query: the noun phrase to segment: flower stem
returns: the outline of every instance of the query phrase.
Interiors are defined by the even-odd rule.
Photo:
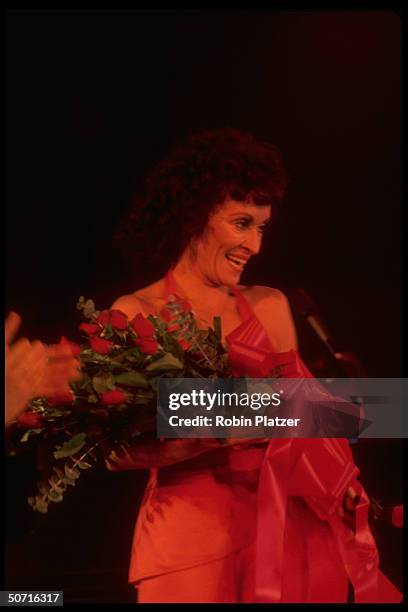
[[[100,443],[110,438],[108,436],[103,439],[95,443],[92,447],[87,449],[86,452],[83,453],[79,459],[76,459],[70,469],[74,469],[79,463],[85,459],[87,455],[91,453],[94,449],[101,445],[100,444]],[[60,478],[55,484],[56,487],[63,483],[63,479]],[[46,498],[48,494],[45,494],[42,499],[45,501]]]

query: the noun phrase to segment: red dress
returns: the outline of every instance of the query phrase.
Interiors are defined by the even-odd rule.
[[[347,441],[334,439],[272,439],[268,442],[248,447],[222,447],[164,468],[152,468],[135,527],[128,582],[136,584],[143,580],[219,560],[252,545],[256,577],[255,602],[347,602],[348,580],[353,583],[357,601],[394,602],[401,601],[401,595],[378,569],[378,555],[367,521],[367,499],[360,485],[355,479],[357,473]],[[307,378],[311,376],[295,351],[275,353],[264,329],[242,294],[233,288],[242,324],[227,337],[230,361],[235,374],[256,377],[266,376],[274,364],[286,363],[285,377]],[[361,496],[357,519],[357,533],[355,539],[332,510],[341,503],[345,489],[351,481]],[[119,460],[110,469],[132,469],[131,459]],[[168,275],[166,297],[175,290]],[[200,442],[205,450],[206,440]]]

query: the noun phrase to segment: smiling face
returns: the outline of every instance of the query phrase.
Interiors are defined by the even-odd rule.
[[[258,206],[251,202],[245,203],[230,199],[227,199],[222,206],[218,207],[211,215],[206,229],[203,236],[197,240],[191,250],[197,271],[213,285],[237,285],[248,259],[259,252],[261,245],[263,232],[271,217],[271,205]]]

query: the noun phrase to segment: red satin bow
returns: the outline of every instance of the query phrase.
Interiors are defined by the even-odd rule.
[[[379,569],[377,548],[368,523],[369,501],[363,488],[356,478],[359,472],[354,463],[348,443],[345,439],[328,438],[296,439],[272,439],[268,446],[261,469],[258,491],[257,545],[256,554],[256,602],[347,602],[347,579],[353,584],[356,603],[400,603],[402,595]],[[313,378],[295,350],[284,353],[275,353],[258,318],[252,316],[227,337],[230,362],[235,375],[245,375],[253,377],[266,377],[275,366],[283,366],[282,378]],[[302,498],[320,519],[320,529],[311,527],[309,533],[302,535],[307,541],[301,566],[288,566],[285,534],[288,524],[288,514],[290,498]],[[360,496],[356,511],[356,531],[354,535],[334,510],[342,504],[343,496],[351,484]],[[296,392],[299,397],[307,391],[300,380]],[[335,549],[332,557],[327,553],[333,544]],[[341,564],[336,566],[336,554]],[[307,389],[310,394],[310,380]],[[299,518],[299,529],[302,524]],[[306,582],[306,586],[298,587]]]
[[[355,602],[360,603],[399,603],[403,596],[378,568],[378,551],[368,523],[369,501],[363,488],[356,478],[359,470],[353,463],[347,442],[343,439],[274,439],[269,443],[261,471],[258,492],[258,526],[256,569],[256,584],[257,602],[295,601],[286,576],[286,589],[283,593],[284,571],[292,571],[285,563],[284,537],[287,519],[288,497],[294,496],[303,498],[322,521],[326,521],[329,526],[345,571],[338,573],[338,580],[344,582],[343,601],[347,601],[346,575],[350,580],[355,590]],[[308,547],[306,565],[309,570],[309,582],[305,602],[327,602],[340,601],[333,592],[330,580],[324,581],[324,571],[333,574],[332,560],[326,557],[326,563],[322,564],[322,556],[327,553],[318,538],[313,543],[314,549]],[[351,484],[361,498],[356,509],[356,534],[347,528],[335,510],[341,503],[346,490]],[[313,570],[313,564],[321,564],[319,576]],[[294,585],[301,577],[292,576]]]

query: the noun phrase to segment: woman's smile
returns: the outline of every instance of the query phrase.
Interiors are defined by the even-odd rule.
[[[196,264],[200,271],[213,285],[233,285],[237,284],[244,269],[250,258],[258,253],[261,247],[263,231],[270,219],[271,209],[270,205],[258,206],[251,202],[246,203],[228,199],[211,216],[207,227],[202,238],[196,243]]]

